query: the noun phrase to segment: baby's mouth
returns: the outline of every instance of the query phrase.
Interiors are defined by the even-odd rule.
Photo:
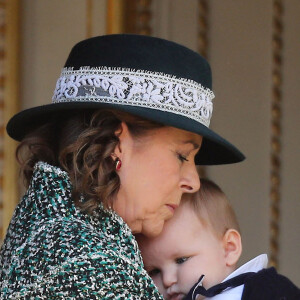
[[[180,300],[184,299],[185,295],[186,294],[178,293],[173,293],[169,295],[168,294],[167,300]]]

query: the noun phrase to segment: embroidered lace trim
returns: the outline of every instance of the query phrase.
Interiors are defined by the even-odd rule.
[[[102,67],[96,68],[82,67],[78,70],[73,70],[73,68],[64,68],[57,82],[53,98],[53,103],[70,102],[96,102],[127,105],[142,107],[175,113],[189,118],[199,122],[208,127],[212,113],[213,107],[212,99],[214,98],[213,92],[194,81],[176,77],[167,74],[138,70],[119,68],[110,68]]]

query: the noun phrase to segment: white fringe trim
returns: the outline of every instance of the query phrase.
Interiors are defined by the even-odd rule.
[[[162,73],[122,68],[114,68],[100,67],[94,68],[86,67],[82,67],[78,70],[73,70],[73,68],[64,68],[57,82],[53,98],[53,103],[68,102],[98,102],[105,103],[120,104],[153,109],[170,112],[190,118],[208,127],[211,119],[213,108],[212,99],[215,97],[212,91],[198,83],[192,80],[177,77]]]

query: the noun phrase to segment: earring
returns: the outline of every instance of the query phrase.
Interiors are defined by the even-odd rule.
[[[115,167],[118,172],[121,168],[122,164],[122,163],[120,159],[118,157],[115,161]]]

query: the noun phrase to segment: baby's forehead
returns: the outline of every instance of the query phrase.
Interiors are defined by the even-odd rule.
[[[137,236],[137,240],[140,246],[144,248],[147,247],[156,247],[161,244],[166,244],[171,241],[173,242],[180,239],[185,236],[197,238],[198,234],[204,231],[209,231],[212,229],[208,226],[208,222],[201,217],[194,208],[191,204],[184,201],[176,210],[174,216],[165,223],[162,232],[158,236],[150,238],[143,236]]]
[[[172,223],[168,223],[159,236],[152,238],[148,238],[144,236],[136,238],[138,243],[141,251],[157,250],[158,251],[168,249],[168,253],[176,253],[177,249],[184,248],[183,241],[187,243],[191,243],[197,239],[203,232],[209,231],[209,229],[203,226],[198,218],[194,218],[194,221],[189,226],[185,226],[176,220],[172,221]]]
[[[177,244],[178,247],[169,246],[167,243],[161,243],[156,240],[154,241],[145,240],[140,243],[140,248],[145,267],[155,267],[157,268],[161,266],[166,262],[174,261],[180,257],[188,256],[190,254],[186,248],[181,246],[181,247]]]

